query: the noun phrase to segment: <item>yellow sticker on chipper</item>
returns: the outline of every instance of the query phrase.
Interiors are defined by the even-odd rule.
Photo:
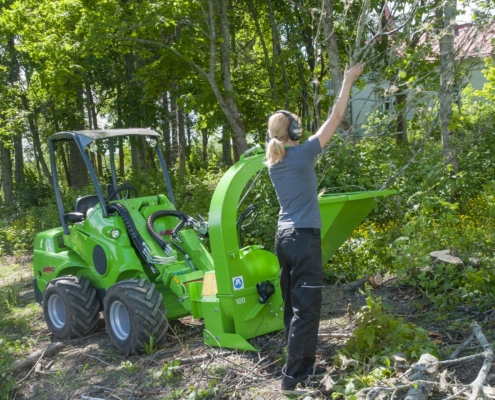
[[[173,278],[176,284],[179,284],[180,282],[178,278],[176,277],[178,276],[174,276]]]
[[[202,295],[205,296],[216,295],[218,291],[217,288],[216,280],[215,275],[214,273],[205,273],[204,279],[203,282],[203,286]]]

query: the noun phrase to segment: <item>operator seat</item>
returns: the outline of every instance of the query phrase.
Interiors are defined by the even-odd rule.
[[[98,205],[99,200],[97,195],[86,195],[88,196],[78,197],[75,202],[75,212],[78,213],[82,213],[85,218],[88,212],[91,208],[93,208],[97,203]]]
[[[97,195],[86,195],[88,196],[78,197],[75,202],[75,211],[65,214],[65,220],[71,223],[75,223],[82,222],[86,217],[88,213],[92,208],[98,204],[99,200]]]

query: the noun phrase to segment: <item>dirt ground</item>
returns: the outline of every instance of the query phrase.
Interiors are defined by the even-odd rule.
[[[250,341],[262,351],[258,353],[212,348],[204,344],[202,337],[202,321],[188,317],[171,323],[166,346],[153,354],[127,357],[117,352],[106,335],[103,318],[98,328],[89,338],[64,341],[65,348],[55,355],[41,357],[36,365],[19,370],[14,374],[19,386],[11,398],[20,399],[89,399],[244,399],[267,400],[285,398],[279,393],[281,370],[284,360],[281,332],[262,336]],[[410,287],[402,286],[393,278],[388,278],[382,286],[372,291],[373,296],[382,298],[382,302],[394,316],[401,317],[435,333],[431,340],[438,340],[442,357],[447,358],[471,333],[470,325],[474,320],[480,325],[488,341],[492,343],[495,337],[493,327],[495,323],[490,314],[478,314],[467,305],[458,308],[456,312],[446,315],[440,313],[425,299]],[[332,357],[338,348],[344,344],[349,334],[349,310],[358,311],[365,303],[366,296],[357,290],[343,292],[341,287],[326,285],[324,295],[317,355],[319,365],[324,366],[335,382],[347,372],[334,369]],[[15,279],[11,273],[8,279],[0,275],[0,291],[17,284],[18,290],[18,307],[34,307],[30,320],[29,348],[22,351],[16,358],[22,358],[57,341],[46,328],[41,307],[33,304],[34,296],[31,281],[31,259],[10,260],[16,266]],[[479,359],[448,367],[448,380],[460,384],[470,384],[479,373],[483,360]],[[475,339],[460,355],[483,351]],[[446,398],[445,394],[433,393],[433,398]],[[4,269],[10,261],[2,261]],[[14,326],[12,333],[18,331]]]

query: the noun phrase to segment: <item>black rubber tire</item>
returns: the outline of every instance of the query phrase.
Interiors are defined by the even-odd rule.
[[[53,280],[49,282],[43,294],[43,300],[42,304],[45,320],[50,331],[56,338],[63,339],[71,339],[86,336],[95,330],[98,324],[100,318],[99,314],[100,304],[97,297],[96,291],[92,286],[89,280],[81,277],[71,276],[64,276]]]
[[[155,348],[158,348],[164,344],[168,327],[168,322],[166,318],[166,308],[161,294],[156,290],[155,285],[146,280],[131,279],[119,282],[109,288],[104,300],[104,317],[106,325],[106,330],[112,342],[122,354],[128,355],[141,353],[145,350],[144,343],[149,343],[151,335],[153,335]],[[116,310],[120,310],[127,320],[122,323],[116,319]]]

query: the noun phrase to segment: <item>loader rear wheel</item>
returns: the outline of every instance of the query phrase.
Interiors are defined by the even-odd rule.
[[[91,285],[90,281],[82,277],[70,276],[65,276],[53,280],[49,282],[43,294],[43,300],[42,304],[45,318],[48,328],[53,335],[60,339],[68,339],[86,336],[95,330],[99,321],[99,312],[100,306],[95,289]]]
[[[155,285],[146,280],[130,279],[118,283],[110,287],[104,299],[104,315],[107,332],[112,342],[120,352],[126,354],[138,354],[144,351],[146,343],[150,344],[152,335],[155,348],[161,347],[166,339],[166,332],[168,328],[168,322],[166,318],[166,310],[162,296],[156,289]]]

